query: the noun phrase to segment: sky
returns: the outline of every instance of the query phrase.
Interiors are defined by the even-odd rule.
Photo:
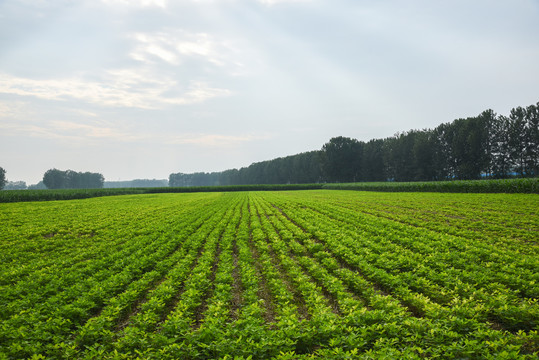
[[[140,179],[165,179],[172,173],[210,172],[245,167],[252,163],[319,149],[334,136],[345,136],[364,141],[388,137],[407,130],[429,128],[490,109],[507,116],[511,108],[539,102],[539,0],[379,0],[0,0],[0,166],[6,170],[7,180],[36,184],[48,169],[100,172],[109,181]]]

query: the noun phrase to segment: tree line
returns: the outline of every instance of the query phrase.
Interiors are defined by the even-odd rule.
[[[56,169],[51,169],[46,171],[43,177],[43,184],[49,189],[82,189],[103,188],[104,180],[103,175],[99,173],[83,172],[78,172],[71,170],[66,170],[64,171]]]
[[[539,176],[539,102],[534,105],[513,108],[508,116],[498,115],[492,110],[486,110],[477,116],[460,119],[441,124],[434,129],[412,130],[382,139],[374,139],[367,142],[342,136],[333,138],[319,150],[256,163],[244,168],[210,173],[199,172],[190,174],[174,173],[169,175],[169,186],[207,186],[257,184],[280,184],[336,182],[393,181],[419,181],[492,178],[504,178],[513,176],[530,177]]]
[[[103,188],[104,184],[104,177],[101,173],[83,172],[78,172],[71,170],[66,170],[50,169],[45,172],[42,180],[37,184],[29,186],[28,187],[24,181],[8,181],[6,177],[6,171],[0,166],[0,189],[11,190],[40,189],[94,189]]]
[[[267,184],[295,184],[323,182],[322,172],[320,165],[320,151],[312,151],[299,154],[251,164],[250,166],[239,169],[232,169],[221,172],[215,172],[209,173],[201,172],[188,174],[182,173],[169,174],[169,186],[175,187],[198,186],[217,186],[240,185]]]

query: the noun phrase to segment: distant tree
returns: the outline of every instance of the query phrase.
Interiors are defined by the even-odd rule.
[[[239,184],[239,179],[238,181],[239,175],[239,170],[235,169],[229,169],[231,170],[226,170],[222,172],[219,178],[220,182],[220,185],[230,185]],[[171,187],[170,183],[169,184]]]
[[[68,170],[64,171],[56,169],[49,169],[44,175],[43,182],[48,189],[64,189],[71,188],[69,189],[82,188],[102,188],[104,183],[104,178],[102,174],[98,173],[92,173],[88,172],[82,173],[76,172],[72,170]]]
[[[384,154],[384,144],[385,140],[381,139],[374,139],[366,143],[363,149],[362,168],[362,176],[361,181],[385,181],[387,177],[383,160]]]
[[[480,117],[471,117],[473,118],[458,119],[451,123],[450,128],[452,134],[451,141],[449,142],[451,154],[455,167],[454,171],[457,178],[462,179],[477,179],[481,177],[481,174],[486,172],[489,165],[487,149],[488,137],[488,129],[484,120]]]
[[[491,129],[491,150],[490,159],[491,163],[490,167],[492,171],[492,176],[496,178],[505,178],[512,170],[512,163],[510,147],[509,128],[510,126],[508,117],[499,115],[493,123]]]
[[[360,143],[358,140],[341,136],[332,138],[329,142],[323,145],[321,157],[322,157],[322,165],[325,176],[329,181],[344,182],[351,182],[359,180],[361,170],[363,143]]]
[[[526,164],[526,137],[526,111],[523,107],[512,108],[509,117],[509,125],[508,129],[509,133],[509,144],[510,154],[513,165],[513,170],[523,177],[527,173]]]
[[[429,134],[425,131],[412,130],[406,133],[401,133],[391,138],[386,139],[384,143],[384,162],[386,166],[386,171],[390,178],[396,181],[405,181],[426,180],[432,177],[431,173],[432,153],[430,149],[431,145],[429,138]]]
[[[65,172],[66,182],[67,180],[66,188],[74,188],[76,189],[83,188],[83,180],[82,173],[79,173],[72,170],[66,170]]]
[[[319,183],[322,179],[322,172],[319,157],[319,151],[311,151],[288,157],[289,161],[287,167],[291,170],[290,177],[290,183]]]
[[[531,105],[526,108],[525,119],[525,135],[524,139],[526,148],[525,153],[526,170],[528,175],[533,176],[539,176],[539,102],[535,105]]]
[[[7,182],[6,176],[6,172],[1,166],[0,168],[0,190],[2,190],[6,184]]]
[[[436,179],[434,164],[434,150],[435,146],[434,137],[434,132],[429,130],[424,130],[415,132],[412,151],[413,157],[413,172],[412,174],[413,180],[422,181],[428,181]]]
[[[320,182],[322,179],[322,171],[319,157],[321,151],[312,151],[275,159],[254,163],[247,167],[236,169],[227,170],[222,172],[202,173],[193,173],[189,174],[181,173],[170,174],[168,185],[172,187],[199,186],[232,185],[263,184],[311,183]]]
[[[43,178],[43,182],[48,189],[62,189],[67,187],[67,180],[65,172],[57,169],[50,169],[45,172]]]
[[[47,189],[48,188],[44,185],[43,181],[41,181],[36,184],[30,185],[26,188],[29,190]]]
[[[27,189],[27,187],[26,182],[22,181],[12,181],[14,182],[8,181],[4,188],[4,190],[23,190]]]
[[[80,188],[103,188],[104,184],[104,177],[102,174],[98,173],[84,172],[86,173],[79,173],[80,182],[79,183]]]
[[[498,121],[496,113],[493,110],[489,109],[482,112],[478,117],[479,121],[480,121],[483,128],[483,145],[484,157],[482,160],[482,165],[487,176],[493,176],[494,171],[493,154],[495,146],[495,139],[496,135],[495,130],[496,122]]]
[[[433,134],[434,147],[433,150],[433,159],[435,178],[438,180],[452,179],[455,175],[455,162],[453,154],[451,150],[451,145],[454,134],[453,128],[450,123],[443,123],[434,129]]]
[[[383,157],[384,171],[387,176],[387,180],[394,181],[400,179],[399,172],[399,158],[398,140],[397,136],[384,139],[383,144]]]
[[[168,184],[172,187],[180,187],[201,186],[205,186],[218,185],[217,179],[215,175],[211,173],[198,172],[198,173],[189,174],[179,173],[169,175],[169,179]]]
[[[171,173],[169,176],[168,183],[170,187],[177,187],[182,186],[178,183],[180,183],[180,180],[182,173]]]

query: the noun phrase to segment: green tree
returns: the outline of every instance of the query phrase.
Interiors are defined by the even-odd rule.
[[[293,183],[316,183],[321,181],[322,176],[320,163],[319,158],[319,151],[312,151],[310,152],[300,153],[300,154],[290,157],[290,161],[287,165],[291,170],[290,181]]]
[[[385,160],[388,173],[396,181],[410,181],[431,180],[435,177],[433,165],[433,132],[429,130],[412,130],[406,133],[402,133],[392,138],[387,139],[385,149],[386,149]]]
[[[435,178],[438,180],[444,180],[453,178],[455,175],[455,162],[451,148],[451,144],[453,140],[454,134],[453,128],[451,123],[443,123],[434,129],[433,136],[434,145],[433,152],[433,159]]]
[[[2,190],[6,184],[7,182],[6,176],[6,172],[1,166],[0,168],[0,190]]]
[[[363,148],[362,166],[362,174],[361,181],[385,181],[387,177],[385,170],[383,159],[384,149],[384,139],[373,139],[366,143]]]
[[[526,111],[523,107],[512,108],[509,117],[509,145],[511,158],[513,165],[513,170],[522,176],[526,175],[526,119],[525,121]]]
[[[86,173],[79,173],[80,180],[79,184],[80,188],[103,188],[104,186],[104,177],[102,174],[98,173],[84,172]]]
[[[14,182],[8,181],[4,188],[6,190],[23,190],[27,189],[27,186],[25,181],[12,181]]]
[[[423,130],[421,131],[417,131],[414,135],[412,152],[413,156],[413,180],[419,181],[430,180],[435,180],[436,176],[434,166],[434,132],[429,130]]]
[[[363,148],[363,144],[357,140],[341,136],[330,139],[331,140],[322,147],[322,164],[327,180],[339,182],[349,182],[358,181],[361,175],[361,168]]]
[[[48,188],[44,185],[43,181],[41,181],[36,184],[30,185],[26,188],[29,190],[41,190],[46,189]]]
[[[494,170],[493,155],[495,144],[495,140],[496,134],[495,129],[495,125],[497,121],[497,115],[493,110],[489,109],[490,110],[483,111],[478,117],[480,121],[484,131],[484,136],[482,140],[484,149],[484,157],[482,160],[482,164],[485,168],[486,176],[493,176]]]
[[[526,174],[532,176],[539,176],[539,101],[536,105],[531,105],[526,108],[525,119],[525,134],[524,138],[525,144],[525,152]]]
[[[103,188],[104,182],[104,178],[102,174],[89,172],[81,173],[70,170],[63,171],[56,169],[49,169],[44,175],[43,182],[48,189],[60,189],[91,188]]]
[[[451,125],[453,132],[453,136],[450,144],[452,156],[454,160],[456,177],[460,179],[479,179],[482,173],[486,173],[489,165],[487,150],[488,137],[488,129],[484,119],[478,116],[464,119],[457,119]]]
[[[68,180],[66,172],[56,169],[50,169],[45,172],[43,178],[43,182],[48,189],[64,189],[68,187]]]
[[[505,178],[512,170],[512,162],[510,144],[510,127],[509,118],[505,116],[498,116],[496,120],[493,123],[491,128],[492,136],[491,159],[491,167],[493,176],[497,178]]]

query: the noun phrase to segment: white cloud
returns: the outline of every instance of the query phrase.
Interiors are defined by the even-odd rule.
[[[163,9],[167,8],[170,2],[169,0],[101,0],[102,3],[108,6],[137,7],[135,8],[156,7],[163,8]],[[194,3],[218,3],[231,2],[235,2],[238,0],[183,0],[183,2]],[[311,1],[309,0],[279,0],[282,1]],[[177,2],[181,1],[175,0]]]
[[[19,0],[15,2],[17,2],[25,6],[30,6],[38,8],[48,8],[57,7],[68,6],[73,4],[73,0]]]
[[[130,54],[132,59],[146,63],[154,64],[157,60],[163,61],[172,65],[179,65],[184,60],[188,58],[195,58],[202,59],[216,66],[223,66],[227,64],[237,66],[238,62],[230,59],[232,53],[237,51],[226,42],[217,40],[207,33],[192,33],[182,30],[166,30],[164,31],[149,33],[136,33],[131,36],[136,40],[137,44]]]
[[[304,3],[313,1],[311,0],[258,0],[259,3],[261,3],[265,5],[272,6],[277,4],[288,3]]]
[[[105,72],[101,81],[92,81],[79,77],[40,80],[16,77],[8,74],[0,73],[0,93],[36,97],[41,99],[62,101],[69,99],[76,99],[104,106],[129,107],[151,109],[160,108],[167,104],[174,105],[185,105],[203,102],[212,98],[231,95],[231,90],[213,87],[204,82],[192,81],[185,87],[173,80],[140,70],[132,69]]]
[[[77,136],[88,138],[121,139],[125,139],[125,133],[120,132],[116,129],[109,126],[97,125],[93,125],[76,122],[55,120],[55,121],[48,122],[57,135],[58,134],[62,133],[66,135]]]
[[[83,123],[78,121],[55,120],[43,122],[23,121],[7,121],[0,123],[0,130],[4,136],[15,137],[37,138],[81,144],[93,144],[112,141],[118,143],[177,145],[193,145],[205,148],[227,148],[237,146],[245,143],[258,141],[270,138],[269,134],[254,135],[250,134],[243,134],[233,135],[214,133],[187,133],[180,135],[167,133],[145,132],[137,131],[124,126],[120,126],[105,122],[93,121]]]
[[[165,143],[172,144],[188,144],[197,145],[205,147],[226,147],[241,144],[241,143],[257,141],[269,138],[270,136],[266,134],[264,135],[234,135],[212,134],[190,134],[188,135],[167,137],[163,139]]]
[[[143,7],[149,7],[153,6],[155,7],[166,8],[168,1],[166,0],[101,0],[105,5],[114,6],[120,6]]]
[[[97,113],[80,109],[72,109],[71,111],[78,116],[89,117],[95,118],[99,116]]]
[[[0,102],[0,118],[12,118],[18,115],[23,109],[25,104],[23,102],[17,101],[12,101],[10,102]]]
[[[6,122],[1,122],[0,126],[3,136],[8,136],[21,137],[21,136],[33,138],[43,138],[57,140],[64,139],[67,137],[56,133],[50,128],[46,126],[39,125],[33,124]],[[71,137],[68,138],[72,139]]]
[[[83,123],[64,120],[42,121],[38,121],[30,119],[15,121],[5,121],[0,124],[0,128],[4,136],[21,136],[33,138],[38,138],[54,140],[63,140],[80,142],[92,140],[114,139],[116,141],[134,141],[142,138],[142,137],[121,130],[110,125],[97,122]]]
[[[199,103],[211,98],[228,96],[232,94],[231,90],[210,87],[206,82],[192,81],[187,91],[182,98],[174,98],[167,100],[168,103],[175,104],[184,104]]]

